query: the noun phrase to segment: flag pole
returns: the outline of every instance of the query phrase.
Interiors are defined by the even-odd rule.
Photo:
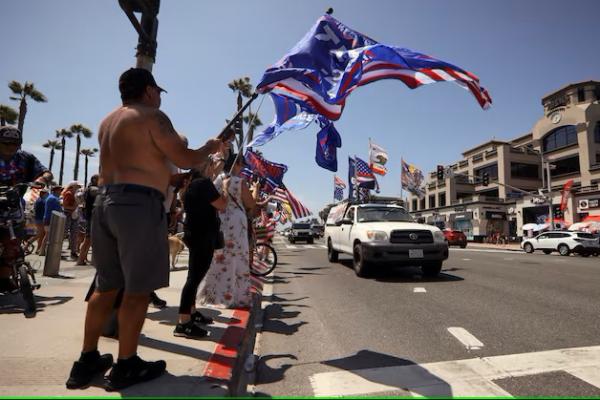
[[[243,113],[258,96],[258,93],[254,92],[245,104],[239,109],[231,120],[227,124],[223,129],[220,135],[228,131],[236,120],[241,117]],[[229,176],[233,168],[238,161],[243,151],[243,148],[238,149],[238,153],[235,160],[228,172]],[[255,114],[253,119],[249,121],[250,126],[257,115],[259,110],[262,104],[262,100]],[[244,139],[242,136],[242,147],[243,145]]]
[[[404,203],[403,192],[402,178],[403,174],[403,159],[401,156],[401,174],[400,191],[400,196]],[[406,204],[404,204],[404,205],[406,209]]]

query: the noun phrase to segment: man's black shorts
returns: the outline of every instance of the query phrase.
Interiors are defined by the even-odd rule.
[[[167,224],[163,206],[163,196],[160,191],[146,186],[127,184],[107,185],[102,193],[98,195],[93,212],[92,236],[93,255],[97,269],[96,288],[100,292],[124,288],[127,293],[140,293],[149,292],[169,285],[169,258]]]

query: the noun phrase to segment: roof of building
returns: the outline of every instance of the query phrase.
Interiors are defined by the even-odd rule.
[[[562,91],[564,91],[572,87],[576,87],[581,86],[587,84],[595,84],[600,85],[600,81],[590,80],[586,80],[588,81],[581,81],[567,84],[560,88],[554,91],[543,96],[541,100],[543,104],[546,99],[553,96]]]
[[[476,151],[495,144],[500,145],[509,144],[509,142],[499,140],[495,139],[492,139],[492,140],[485,142],[467,150],[462,153],[463,157],[466,157],[466,155],[472,153]]]

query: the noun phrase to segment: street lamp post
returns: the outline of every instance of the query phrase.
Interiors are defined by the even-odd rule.
[[[550,172],[551,168],[551,164],[548,162],[546,162],[547,181],[547,185],[548,191],[547,198],[549,206],[550,225],[550,229],[554,231],[554,225],[553,204],[552,195],[551,178],[551,174]]]

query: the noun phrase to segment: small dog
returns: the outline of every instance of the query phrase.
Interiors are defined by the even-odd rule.
[[[169,247],[169,251],[171,263],[171,270],[174,270],[176,263],[178,255],[182,252],[185,247],[183,240],[182,242],[183,233],[177,233],[179,234],[169,236],[168,239]]]

